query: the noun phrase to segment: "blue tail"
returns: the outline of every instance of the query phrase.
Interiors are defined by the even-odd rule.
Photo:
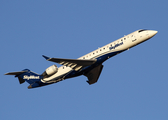
[[[19,78],[17,79],[22,79],[20,80],[25,81],[30,84],[28,87],[29,88],[31,88],[40,87],[40,83],[41,83],[42,76],[27,69],[26,69],[22,71],[26,71],[25,72],[19,75],[14,76]]]
[[[29,88],[33,88],[42,86],[42,81],[41,83],[42,76],[27,69],[22,70],[24,71],[14,72],[7,73],[4,75],[15,75],[15,77],[18,77],[20,84],[24,83],[25,81],[30,84],[28,87]]]

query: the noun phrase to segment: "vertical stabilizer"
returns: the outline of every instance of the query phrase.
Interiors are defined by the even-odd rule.
[[[42,76],[27,69],[22,70],[24,71],[14,72],[7,73],[4,75],[15,75],[16,78],[17,76],[20,84],[21,84],[25,82],[25,81],[31,85],[27,88],[29,88],[40,87],[40,83],[41,83]]]

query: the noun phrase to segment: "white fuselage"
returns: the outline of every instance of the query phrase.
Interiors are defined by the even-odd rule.
[[[115,55],[110,55],[112,53],[118,53],[122,52],[147,40],[154,36],[157,32],[158,31],[150,30],[138,30],[125,36],[117,40],[106,45],[91,52],[77,59],[97,59],[102,57],[100,56],[109,55],[108,57],[109,58]],[[75,71],[72,68],[64,66],[62,66],[58,68],[58,72],[51,76],[42,80],[40,80],[44,83],[52,83],[60,81],[64,79],[64,77],[63,76],[71,72],[71,71]]]

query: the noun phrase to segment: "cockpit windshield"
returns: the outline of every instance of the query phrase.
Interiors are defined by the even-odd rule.
[[[146,31],[146,29],[142,29],[138,31],[139,33],[145,31]]]

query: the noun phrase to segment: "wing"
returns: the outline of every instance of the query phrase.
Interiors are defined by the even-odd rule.
[[[96,60],[88,60],[74,59],[69,59],[55,58],[50,58],[46,56],[43,55],[44,58],[48,61],[50,61],[58,63],[65,66],[70,67],[76,71],[77,71],[87,66],[89,66],[93,64],[98,60],[94,59]]]
[[[86,81],[90,84],[89,85],[96,83],[100,75],[103,68],[103,65],[100,65],[96,67],[90,71],[88,73],[84,74],[88,79],[88,81]]]

